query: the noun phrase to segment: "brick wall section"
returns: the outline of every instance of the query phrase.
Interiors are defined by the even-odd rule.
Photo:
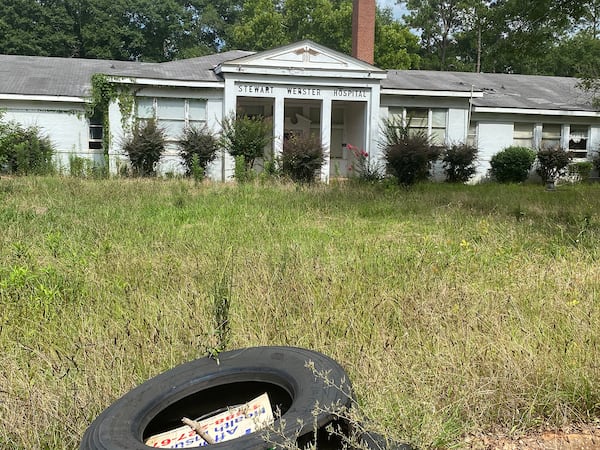
[[[373,65],[374,59],[375,18],[376,8],[375,0],[353,0],[352,36],[352,56]]]

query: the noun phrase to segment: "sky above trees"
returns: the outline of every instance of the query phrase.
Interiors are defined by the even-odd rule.
[[[164,61],[193,57],[231,49],[260,51],[303,39],[310,39],[338,51],[350,53],[352,0],[1,0],[0,5],[0,53],[33,55],[149,61]],[[600,0],[586,0],[575,2],[571,0],[377,0],[375,64],[384,69],[421,69],[495,72],[576,76],[598,72],[600,65]]]
[[[395,0],[377,0],[377,6],[381,8],[391,8],[393,16],[396,20],[402,19],[402,16],[407,13],[405,5],[399,3]]]

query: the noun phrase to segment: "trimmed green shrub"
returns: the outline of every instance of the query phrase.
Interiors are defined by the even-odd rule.
[[[446,181],[453,183],[465,183],[476,173],[476,160],[478,151],[476,147],[465,144],[455,144],[450,146],[445,147],[442,152],[442,164],[446,177]]]
[[[178,144],[179,148],[179,152],[186,170],[186,175],[194,175],[194,179],[198,179],[199,174],[202,173],[201,178],[202,178],[208,164],[215,159],[219,148],[218,138],[206,125],[202,128],[191,126],[185,129]]]
[[[131,137],[123,143],[123,150],[128,154],[134,174],[140,176],[146,176],[155,175],[156,166],[161,156],[165,149],[165,133],[163,129],[158,126],[156,120],[152,119],[151,120],[143,121],[136,123],[133,128]]]
[[[285,141],[283,145],[283,150],[281,158],[281,163],[283,174],[289,176],[293,181],[309,183],[314,181],[324,162],[324,152],[320,140],[314,137],[306,137],[293,135]]]
[[[500,183],[516,183],[525,181],[528,177],[531,168],[536,157],[536,153],[531,149],[524,147],[512,146],[506,148],[493,156],[490,162],[491,167],[490,172],[493,177]]]
[[[541,149],[537,151],[536,173],[541,177],[543,182],[554,181],[567,173],[569,164],[572,159],[568,151],[558,146],[553,146]]]
[[[256,158],[264,157],[265,147],[273,140],[272,131],[272,125],[271,121],[260,116],[254,116],[240,115],[236,116],[232,115],[225,118],[221,124],[222,128],[220,143],[223,148],[231,155],[235,158],[243,155],[245,164],[247,168],[252,168]]]
[[[409,186],[428,178],[432,163],[437,160],[440,154],[440,148],[432,145],[428,136],[423,132],[415,132],[395,121],[386,120],[384,123],[383,135],[384,137],[383,148],[384,159],[386,163],[388,172],[395,177],[398,183],[402,185]]]
[[[19,175],[24,175],[35,174],[40,175],[53,173],[55,169],[53,165],[52,158],[55,151],[53,144],[48,137],[42,134],[39,128],[35,127],[31,127],[25,128],[19,124],[14,122],[1,122],[2,117],[0,115],[0,170]]]

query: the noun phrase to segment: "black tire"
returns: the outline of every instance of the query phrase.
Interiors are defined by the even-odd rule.
[[[256,347],[220,353],[218,361],[208,358],[191,361],[161,374],[140,385],[119,399],[97,417],[86,431],[79,449],[118,450],[149,449],[143,442],[151,435],[181,426],[181,417],[198,417],[221,408],[246,402],[266,391],[269,395],[274,412],[280,410],[282,418],[275,421],[274,428],[282,431],[286,437],[305,436],[313,431],[315,422],[313,412],[317,401],[321,407],[336,404],[349,406],[352,401],[350,382],[341,366],[327,356],[310,350],[288,347]],[[274,446],[265,442],[265,432],[261,431],[232,440],[209,445],[216,450],[232,449],[241,450],[267,449]],[[337,419],[331,412],[319,412],[316,417],[316,425],[320,428]],[[305,364],[310,361],[314,362],[315,373],[325,373],[327,378],[316,376]],[[277,441],[276,437],[271,432],[270,439]]]
[[[408,444],[406,443],[400,443],[389,439],[378,433],[374,432],[364,432],[361,437],[361,444],[359,448],[365,450],[365,449],[372,450],[416,450]]]

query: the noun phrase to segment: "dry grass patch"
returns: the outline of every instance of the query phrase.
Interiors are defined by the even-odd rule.
[[[600,335],[599,197],[597,186],[564,186],[551,195],[538,186],[465,186],[425,185],[409,190],[348,184],[314,187],[194,184],[179,180],[86,180],[51,178],[1,178],[0,183],[0,407],[0,447],[5,448],[75,448],[88,423],[110,403],[137,384],[181,362],[226,348],[260,345],[295,345],[322,351],[339,361],[348,370],[365,413],[396,436],[424,448],[454,446],[468,435],[498,428],[516,432],[539,426],[593,421],[600,413]],[[218,307],[227,321],[229,331],[219,328]],[[33,430],[24,423],[39,424]]]

